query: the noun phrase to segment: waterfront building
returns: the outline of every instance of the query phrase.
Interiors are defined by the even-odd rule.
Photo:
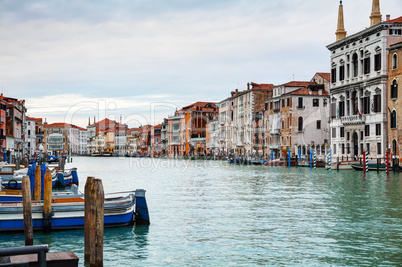
[[[26,153],[30,156],[32,156],[34,155],[37,148],[36,137],[36,123],[35,119],[30,117],[26,117],[25,120],[25,124],[26,124],[24,136],[25,148]]]
[[[252,151],[252,156],[255,158],[265,158],[266,156],[265,150],[266,148],[266,140],[265,135],[266,127],[265,112],[265,107],[260,109],[253,112],[253,116],[252,127],[253,131],[252,136],[252,144],[253,142]]]
[[[228,156],[234,153],[234,149],[232,149],[232,126],[233,120],[232,101],[232,97],[230,97],[218,103],[219,107],[219,119],[218,117],[219,125],[219,150],[218,152],[219,156],[224,157]]]
[[[386,21],[381,22],[379,0],[374,0],[370,20],[370,26],[354,34],[347,36],[344,28],[343,9],[342,0],[339,7],[338,18],[338,28],[336,32],[336,41],[326,47],[331,51],[330,116],[331,147],[333,156],[351,158],[360,156],[366,151],[370,157],[384,157],[387,149],[387,114],[388,52],[387,48],[402,40],[401,30],[402,26],[402,17],[392,20],[388,16]]]
[[[150,155],[151,149],[151,130],[152,126],[150,125],[145,125],[140,128],[142,129],[141,136],[141,150],[140,154],[145,156]]]
[[[19,100],[15,98],[6,97],[1,94],[0,99],[5,103],[6,121],[5,131],[6,133],[6,149],[9,153],[8,152],[8,156],[13,157],[20,157],[25,154],[24,148],[25,150],[23,135],[25,128],[25,123],[24,125],[26,111],[25,104],[25,100]]]
[[[86,129],[71,124],[65,123],[54,123],[50,124],[44,124],[44,147],[47,152],[58,155],[60,154],[65,155],[81,155],[87,151],[84,145],[83,147],[84,137],[86,141]]]
[[[161,124],[161,155],[164,156],[167,154],[168,144],[168,121],[165,117],[163,121]]]
[[[273,97],[265,101],[266,105],[264,117],[268,119],[265,120],[266,132],[267,156],[272,159],[285,158],[290,150],[292,156],[299,155],[299,150],[302,155],[306,155],[310,153],[311,149],[316,149],[318,155],[325,155],[326,144],[328,144],[328,108],[329,94],[325,90],[325,84],[317,84],[316,82],[298,81],[293,81],[273,88]]]
[[[7,150],[6,149],[6,103],[4,100],[0,99],[0,155],[3,156],[3,151]]]
[[[96,122],[94,117],[94,123],[87,126],[87,149],[89,153],[104,154],[115,154],[113,153],[124,155],[127,149],[127,138],[126,133],[129,127],[125,124],[116,122],[115,120],[111,120],[107,118]]]
[[[130,128],[128,131],[127,139],[128,145],[128,154],[131,155],[138,155],[140,152],[140,135],[142,131],[142,129],[140,128]]]
[[[174,156],[193,155],[198,156],[206,154],[206,126],[209,121],[217,119],[218,113],[218,106],[212,102],[197,102],[184,107],[173,115],[168,117],[168,127],[167,134],[169,139],[168,146],[168,156]]]
[[[151,152],[150,154],[155,157],[156,156],[160,156],[162,151],[161,144],[161,124],[150,127],[152,128],[151,129]]]
[[[389,71],[388,86],[389,89],[387,94],[388,100],[388,143],[391,148],[392,155],[399,157],[400,162],[402,159],[402,140],[402,95],[399,91],[399,87],[402,83],[402,41],[391,46],[387,49],[389,53],[388,56],[388,67]]]
[[[265,100],[270,99],[272,95],[273,84],[259,84],[251,82],[247,84],[247,90],[241,91],[237,89],[231,93],[231,128],[231,150],[235,156],[244,157],[248,157],[252,155],[253,145],[253,136],[254,132],[253,125],[253,113],[265,107]]]
[[[78,155],[86,155],[87,153],[87,142],[88,138],[87,135],[87,131],[85,128],[79,127],[77,125],[78,131],[78,135],[79,133],[78,140]]]
[[[215,156],[219,156],[219,132],[220,134],[219,127],[219,121],[217,118],[216,120],[212,120],[207,123],[206,128],[206,139],[207,151],[207,155]]]

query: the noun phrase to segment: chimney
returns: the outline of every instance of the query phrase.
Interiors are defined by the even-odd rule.
[[[390,19],[390,15],[388,15],[390,14],[386,15],[386,21],[389,21]]]
[[[236,89],[235,92],[238,93],[238,89]]]
[[[247,83],[247,90],[250,90],[250,83]]]

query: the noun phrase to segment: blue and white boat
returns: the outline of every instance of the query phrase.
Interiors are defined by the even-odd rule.
[[[104,207],[104,227],[126,226],[136,224],[146,225],[150,224],[148,209],[145,197],[145,189],[138,189],[127,194],[129,195],[110,198],[105,198]],[[52,198],[50,230],[78,229],[84,227],[84,213],[85,209],[84,202],[84,197],[80,194],[66,195],[62,195]],[[23,208],[23,203],[20,201],[16,202],[0,202],[0,231],[24,231]],[[46,224],[43,218],[43,201],[32,201],[32,225],[34,230],[43,230]]]

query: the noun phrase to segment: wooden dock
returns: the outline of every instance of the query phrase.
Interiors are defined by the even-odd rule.
[[[46,258],[47,266],[50,267],[71,267],[78,266],[78,264],[79,258],[72,252],[54,252],[52,253],[48,253],[46,254]],[[26,254],[28,255],[24,255],[10,256],[10,263],[22,263],[29,262],[29,266],[38,266],[38,255],[36,254]]]

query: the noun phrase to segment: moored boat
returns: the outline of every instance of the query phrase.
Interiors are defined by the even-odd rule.
[[[145,190],[138,189],[124,196],[109,198],[105,198],[104,207],[104,226],[109,227],[124,226],[136,224],[150,224],[148,209],[145,197]],[[80,195],[71,195],[66,197],[53,198],[51,207],[52,215],[50,226],[50,230],[75,229],[84,227],[84,213],[85,209],[84,202],[84,197]],[[24,231],[23,209],[23,205],[20,200],[19,202],[4,202],[0,203],[0,231]],[[34,230],[42,230],[45,226],[43,215],[43,201],[32,201],[32,224]]]

